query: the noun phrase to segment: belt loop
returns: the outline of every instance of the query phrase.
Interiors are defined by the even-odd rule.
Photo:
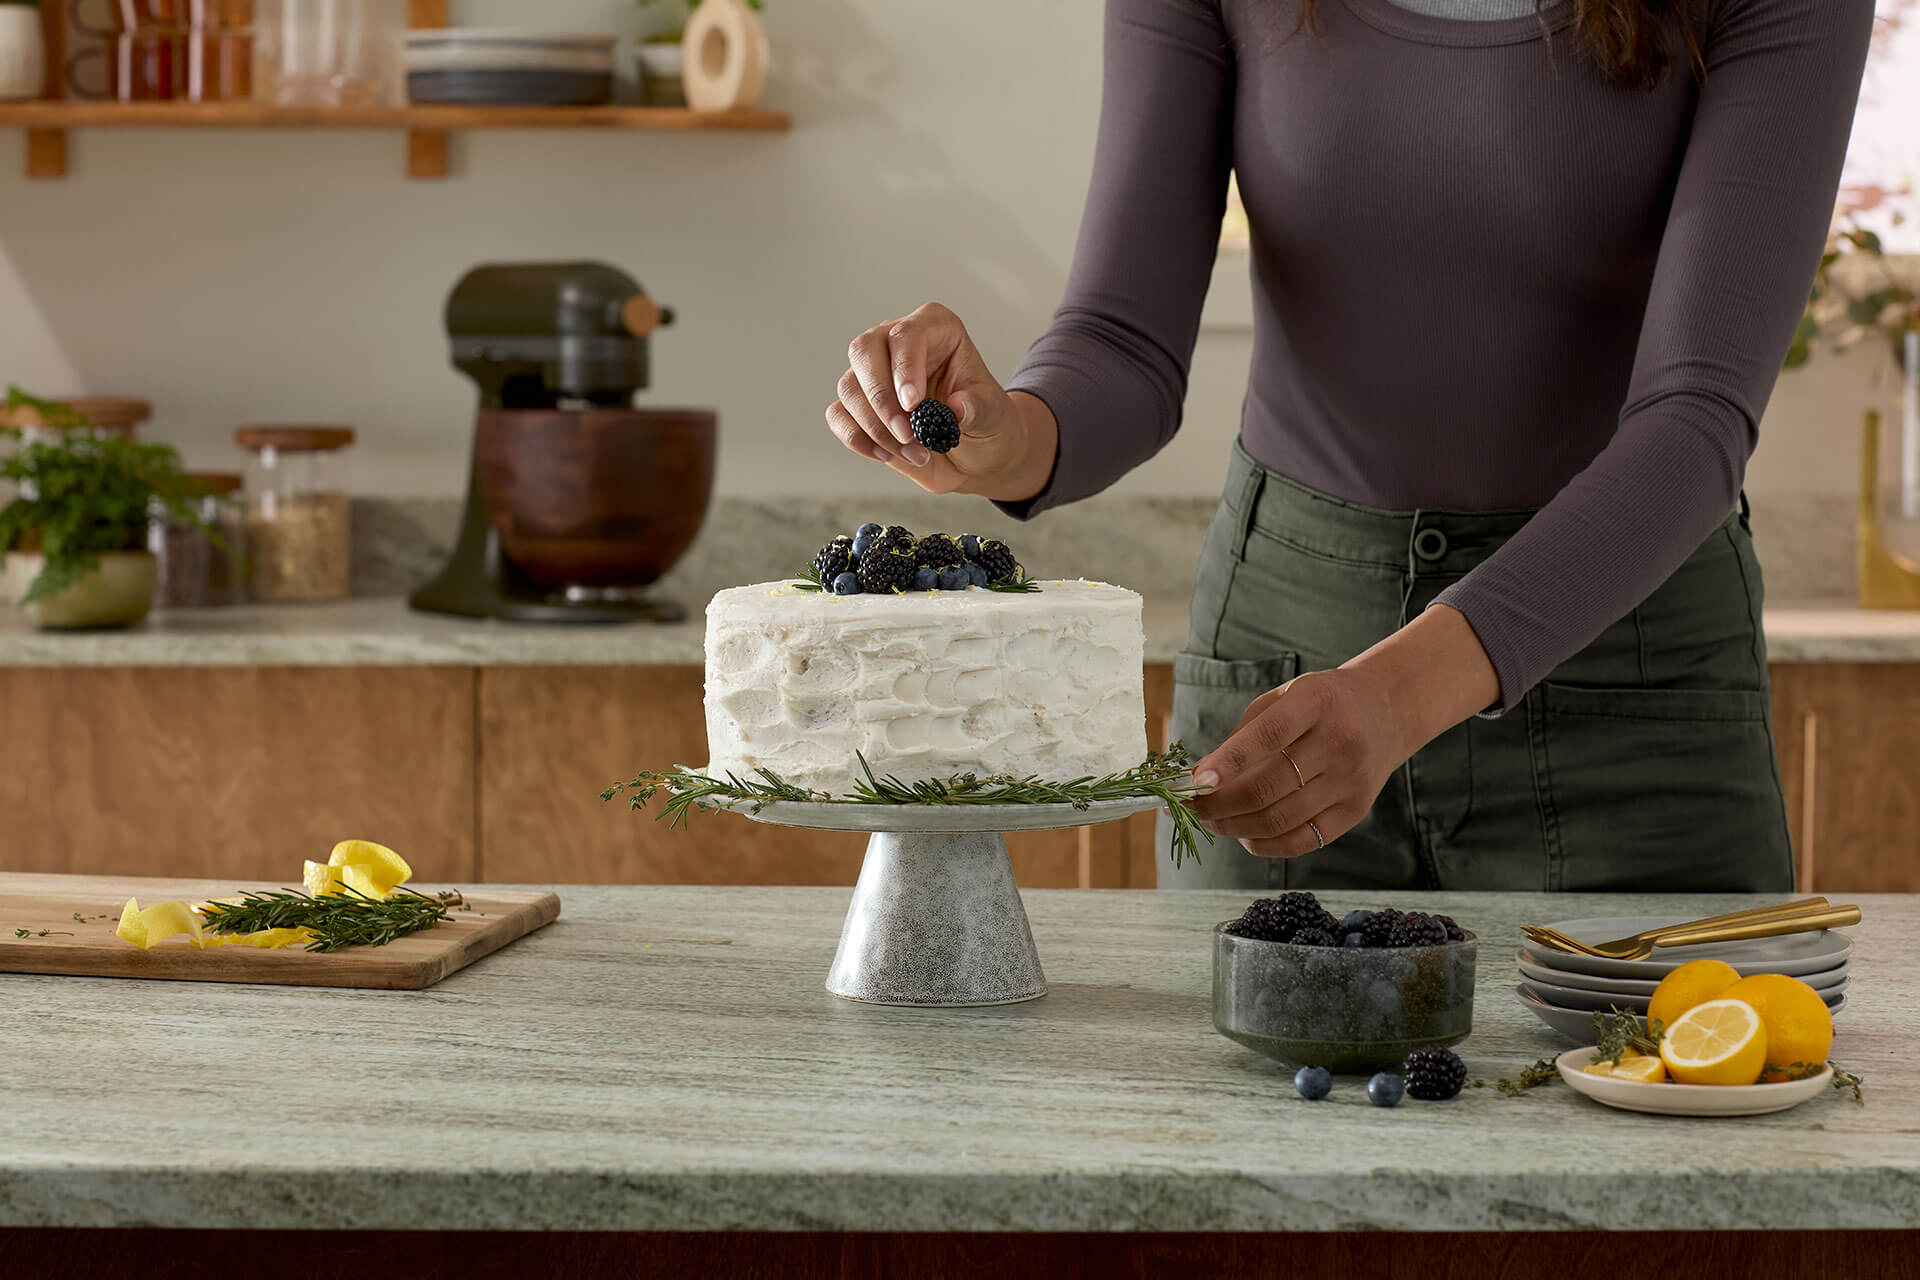
[[[1254,522],[1259,500],[1264,488],[1265,470],[1258,464],[1249,460],[1246,465],[1247,471],[1240,484],[1239,505],[1239,518],[1233,553],[1237,559],[1243,559],[1249,535]]]
[[[1743,521],[1750,521],[1751,509],[1748,497],[1743,488],[1739,493],[1739,513]]]

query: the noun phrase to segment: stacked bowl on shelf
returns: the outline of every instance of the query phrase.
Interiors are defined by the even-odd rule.
[[[1560,951],[1529,940],[1518,952],[1520,982],[1515,992],[1521,1005],[1570,1041],[1582,1045],[1594,1043],[1593,1014],[1613,1009],[1629,1010],[1644,1016],[1655,987],[1670,971],[1692,960],[1711,958],[1726,961],[1743,976],[1775,972],[1796,977],[1816,990],[1835,1015],[1844,1007],[1852,945],[1845,933],[1830,930],[1693,946],[1658,948],[1641,960],[1614,960]],[[1604,917],[1556,922],[1550,926],[1583,943],[1594,944],[1682,921],[1677,917]]]
[[[610,34],[572,34],[523,29],[438,28],[409,31],[405,38],[404,62],[409,101],[424,104],[586,106],[609,104],[614,96],[614,48],[618,38]]]

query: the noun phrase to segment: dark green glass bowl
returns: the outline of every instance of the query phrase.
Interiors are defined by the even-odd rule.
[[[1224,922],[1214,929],[1213,1020],[1218,1032],[1255,1051],[1291,1066],[1316,1065],[1335,1073],[1358,1074],[1399,1069],[1406,1054],[1416,1048],[1460,1043],[1471,1031],[1477,937],[1435,946],[1404,948],[1315,947],[1240,937],[1226,932]]]

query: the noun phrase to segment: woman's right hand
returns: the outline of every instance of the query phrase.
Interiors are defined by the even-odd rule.
[[[938,303],[927,303],[905,317],[874,326],[857,336],[848,347],[849,369],[839,378],[836,400],[825,410],[828,427],[845,446],[865,458],[882,461],[931,493],[962,492],[1015,501],[1035,496],[1047,485],[1057,448],[1057,426],[1043,402],[1022,393],[1009,394],[991,374],[957,315]],[[959,420],[961,440],[948,454],[934,454],[915,441],[909,419],[911,409],[928,396],[943,401]]]

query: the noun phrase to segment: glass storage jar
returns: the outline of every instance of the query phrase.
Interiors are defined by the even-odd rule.
[[[250,596],[260,602],[338,600],[349,595],[350,540],[349,503],[345,475],[347,452],[356,437],[352,427],[264,424],[237,428],[235,442],[247,452],[245,537],[248,553]]]
[[[187,608],[236,604],[245,599],[245,525],[241,504],[242,476],[236,473],[190,473],[188,477],[197,493],[189,502],[200,524],[177,519],[165,506],[156,504],[149,523],[148,549],[156,556],[158,571],[155,604],[157,608]]]

